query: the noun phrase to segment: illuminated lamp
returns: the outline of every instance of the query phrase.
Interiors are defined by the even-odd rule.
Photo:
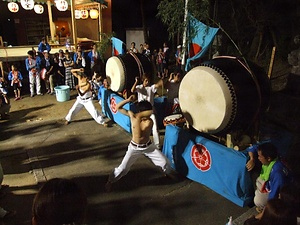
[[[90,11],[90,15],[91,19],[97,19],[99,15],[98,10],[94,9],[91,9]]]
[[[34,7],[34,0],[21,0],[21,6],[26,10],[32,10]]]
[[[15,13],[19,11],[19,7],[17,3],[13,2],[9,2],[8,5],[8,7],[9,11]]]
[[[88,17],[88,11],[86,10],[81,10],[81,19],[87,19]]]
[[[35,13],[40,14],[42,14],[44,11],[44,7],[42,5],[38,4],[37,3],[34,7],[34,9]]]
[[[75,10],[75,16],[74,14],[75,18],[76,19],[80,19],[81,17],[81,11],[79,10]]]
[[[56,6],[59,11],[66,11],[68,8],[68,4],[66,0],[57,0],[56,2]]]

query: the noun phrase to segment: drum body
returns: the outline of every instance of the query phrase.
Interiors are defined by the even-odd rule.
[[[179,125],[177,126],[182,126],[185,122],[186,121],[182,114],[172,114],[174,115],[170,115],[164,118],[163,122],[164,126],[167,126],[168,124]]]
[[[219,57],[206,62],[199,66],[194,68],[187,73],[180,84],[179,93],[179,100],[182,112],[190,125],[197,130],[204,133],[215,134],[228,132],[234,130],[246,129],[253,124],[259,114],[267,108],[269,102],[270,86],[267,75],[259,68],[251,64],[249,70],[246,65],[239,60],[233,57]]]
[[[106,75],[112,91],[118,92],[127,89],[131,89],[135,81],[135,77],[141,77],[144,73],[148,73],[152,74],[152,64],[149,58],[141,54],[128,53],[123,55],[113,56],[109,58],[106,64]]]

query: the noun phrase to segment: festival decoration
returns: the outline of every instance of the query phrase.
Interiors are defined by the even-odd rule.
[[[75,10],[75,19],[80,19],[81,17],[81,11],[79,10]]]
[[[88,11],[86,10],[81,10],[81,19],[87,19],[89,14],[88,15]]]
[[[90,15],[91,19],[97,19],[99,15],[98,10],[94,9],[91,9],[90,11]]]
[[[32,10],[34,7],[34,0],[21,0],[21,6],[26,10]]]
[[[44,11],[44,7],[42,5],[38,4],[37,3],[34,7],[34,9],[35,13],[40,14],[42,14]]]
[[[19,7],[17,3],[13,2],[9,2],[8,5],[8,7],[9,11],[15,13],[19,11]]]
[[[59,0],[55,1],[57,9],[60,11],[66,11],[68,8],[68,4],[66,0]]]

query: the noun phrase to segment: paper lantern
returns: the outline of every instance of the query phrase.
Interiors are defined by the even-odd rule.
[[[19,7],[17,3],[13,2],[9,2],[8,5],[8,7],[9,11],[15,13],[19,11]]]
[[[56,6],[59,11],[66,11],[68,8],[68,4],[66,0],[57,0],[56,2]]]
[[[91,10],[90,11],[90,17],[93,19],[97,19],[99,14],[98,11],[99,10],[93,9]]]
[[[27,10],[32,10],[34,7],[34,0],[21,0],[21,4],[24,9]]]
[[[40,14],[42,14],[44,11],[44,7],[42,5],[38,4],[37,3],[34,7],[34,9],[35,13]]]
[[[75,10],[75,16],[74,14],[75,18],[76,19],[80,19],[81,17],[81,11],[79,10]]]
[[[81,10],[81,19],[87,19],[88,17],[88,11],[86,10]]]

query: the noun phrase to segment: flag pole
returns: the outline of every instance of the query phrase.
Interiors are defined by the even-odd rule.
[[[185,0],[185,5],[184,22],[184,27],[185,25],[183,36],[182,53],[182,62],[181,62],[183,70],[184,72],[184,67],[186,59],[186,45],[187,29],[187,23],[188,7],[188,0]]]

